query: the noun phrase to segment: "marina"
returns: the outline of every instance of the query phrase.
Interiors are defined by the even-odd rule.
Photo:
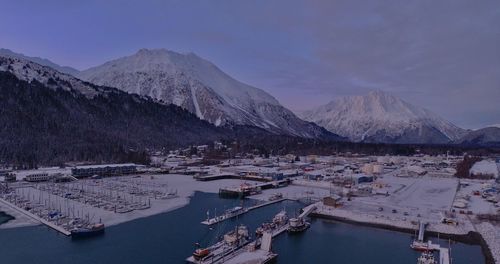
[[[217,236],[217,230],[210,230],[204,225],[200,224],[198,219],[203,218],[206,212],[199,208],[220,208],[233,206],[232,200],[220,199],[217,194],[198,193],[197,191],[188,205],[172,212],[135,220],[124,224],[108,227],[105,235],[84,241],[72,241],[54,232],[40,226],[0,230],[0,243],[2,243],[2,262],[11,263],[16,260],[28,262],[35,257],[40,264],[51,264],[56,257],[60,262],[80,264],[88,263],[89,259],[100,260],[95,263],[137,263],[144,261],[151,263],[184,263],[186,258],[195,250],[193,242],[198,241],[202,244],[213,244],[209,241]],[[273,252],[278,254],[278,263],[306,263],[312,258],[321,263],[329,263],[331,256],[316,254],[320,251],[328,251],[340,263],[378,263],[390,264],[415,263],[419,254],[408,247],[412,235],[407,234],[335,222],[312,219],[311,226],[306,232],[292,236],[283,233],[273,239]],[[230,219],[222,228],[222,232],[229,232],[235,225],[243,223],[251,230],[257,229],[261,224],[270,220],[285,206],[289,215],[303,207],[294,201],[284,201],[248,213],[237,219]],[[452,246],[454,253],[454,264],[483,264],[480,247],[455,242]],[[350,254],[345,248],[364,248],[362,254]],[[172,228],[178,225],[178,219],[184,219],[183,225],[190,228]],[[87,250],[85,256],[79,254],[79,250]],[[144,245],[140,251],[136,250],[138,244]],[[388,260],[385,256],[390,253],[392,257]],[[301,254],[289,254],[300,250]],[[28,246],[30,250],[22,250]],[[333,243],[335,247],[327,246]],[[18,254],[21,249],[24,253]]]
[[[321,224],[332,220],[371,226],[405,232],[411,236],[403,242],[406,254],[416,261],[460,263],[462,256],[453,249],[453,239],[463,240],[484,247],[474,232],[484,227],[479,221],[495,221],[495,216],[483,213],[498,207],[495,203],[496,186],[484,183],[464,182],[449,177],[423,176],[400,176],[401,170],[391,165],[383,174],[349,176],[351,172],[342,172],[332,175],[328,165],[311,163],[301,171],[279,172],[268,167],[248,166],[234,167],[208,166],[185,169],[186,174],[160,174],[156,168],[143,168],[135,174],[103,176],[96,175],[79,179],[66,176],[63,168],[45,169],[43,173],[23,172],[2,186],[2,198],[10,204],[0,203],[0,207],[15,218],[0,227],[29,225],[27,219],[50,228],[51,232],[74,238],[75,243],[90,243],[96,239],[102,239],[117,234],[109,231],[120,226],[166,215],[174,215],[185,208],[189,208],[201,191],[215,201],[195,208],[197,216],[188,216],[191,221],[182,221],[184,226],[197,231],[184,246],[192,249],[176,259],[196,263],[235,263],[246,259],[262,263],[283,258],[283,250],[279,250],[280,244],[305,238]],[[239,175],[246,174],[259,180],[229,178],[201,181],[189,171],[208,171],[204,175],[219,175],[224,170],[230,170]],[[312,178],[309,173],[315,169],[319,173],[325,173],[324,179]],[[368,162],[366,158],[353,158],[351,162],[359,165]],[[116,164],[110,168],[133,167],[130,163],[122,166]],[[459,211],[470,203],[472,211]],[[445,236],[448,243],[439,240],[439,234]],[[176,234],[176,240],[184,234]],[[282,180],[284,173],[289,176]],[[290,263],[297,263],[292,258]],[[303,248],[294,250],[302,252]],[[495,236],[484,236],[489,239]]]

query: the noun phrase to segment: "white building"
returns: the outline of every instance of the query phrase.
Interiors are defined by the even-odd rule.
[[[483,161],[476,162],[472,167],[469,172],[471,176],[477,176],[497,178],[499,177],[499,171],[497,165],[494,161],[486,160],[481,160]]]

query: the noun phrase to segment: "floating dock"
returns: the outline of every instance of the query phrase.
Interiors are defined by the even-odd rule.
[[[16,206],[5,200],[0,198],[0,202],[5,205],[35,220],[36,221],[41,223],[63,234],[67,236],[71,236],[71,232],[46,220],[39,217],[27,211]]]
[[[239,216],[252,210],[267,206],[273,204],[281,202],[286,200],[290,200],[287,198],[283,198],[281,199],[280,199],[263,203],[253,206],[247,208],[243,211],[240,213],[232,215],[228,217],[226,217],[223,215],[208,219],[201,222],[201,224],[208,225],[213,225],[232,218]]]
[[[450,258],[449,249],[447,248],[440,248],[439,253],[439,264],[450,264]]]

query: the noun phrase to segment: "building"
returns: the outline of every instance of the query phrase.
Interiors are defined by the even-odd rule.
[[[100,176],[115,176],[127,174],[132,174],[137,172],[137,164],[127,163],[129,164],[111,164],[97,165],[77,166],[72,169],[72,175],[77,178],[90,177],[95,175]]]
[[[485,160],[481,160],[483,161],[476,162],[472,167],[469,172],[469,173],[471,177],[486,178],[498,178],[499,176],[499,171],[497,165],[494,161]]]
[[[4,177],[8,175],[10,171],[8,170],[1,170],[0,168],[0,177]]]
[[[337,207],[341,205],[341,197],[337,195],[331,195],[333,196],[328,196],[323,198],[323,204],[326,206]]]
[[[28,175],[24,178],[25,181],[32,182],[40,182],[47,181],[51,179],[51,175],[48,174],[48,173],[42,172],[44,173],[36,173]]]
[[[355,174],[351,176],[352,178],[353,183],[357,185],[357,184],[373,182],[374,178],[373,176],[369,176],[364,174]]]
[[[16,175],[13,173],[7,173],[4,177],[4,181],[7,182],[15,182],[16,180]]]

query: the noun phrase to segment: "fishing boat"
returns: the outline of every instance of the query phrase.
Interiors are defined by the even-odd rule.
[[[262,224],[261,226],[256,229],[255,234],[256,232],[256,237],[260,237],[262,236],[264,232],[269,232],[273,234],[281,229],[285,229],[285,225],[286,227],[288,223],[288,218],[287,214],[285,210],[283,210],[274,216],[271,222],[267,222]]]
[[[432,242],[430,240],[426,242],[417,240],[416,240],[409,246],[413,249],[419,251],[431,251],[436,250],[439,248],[434,244],[432,244]]]
[[[279,200],[283,198],[283,194],[281,193],[276,193],[274,194],[269,197],[269,201],[274,201]]]
[[[288,232],[292,233],[296,233],[301,232],[309,228],[310,224],[304,220],[304,218],[299,217],[297,218],[291,218],[289,221],[289,223]]]
[[[288,219],[288,218],[287,214],[285,210],[281,210],[277,215],[275,215],[272,222],[277,225],[283,225],[287,223]]]
[[[426,251],[421,254],[421,255],[417,260],[417,264],[437,264],[437,262],[435,259],[433,253],[429,251]]]
[[[250,243],[250,238],[248,229],[245,225],[240,225],[233,230],[229,232],[224,235],[222,240],[211,246],[206,248],[198,248],[193,252],[192,256],[187,259],[188,262],[195,263],[199,263],[205,260],[216,261],[223,258],[229,254],[241,248]]]
[[[105,228],[104,224],[100,223],[96,223],[94,224],[89,224],[80,226],[75,228],[71,230],[70,230],[72,238],[88,237],[103,234],[105,230]]]

